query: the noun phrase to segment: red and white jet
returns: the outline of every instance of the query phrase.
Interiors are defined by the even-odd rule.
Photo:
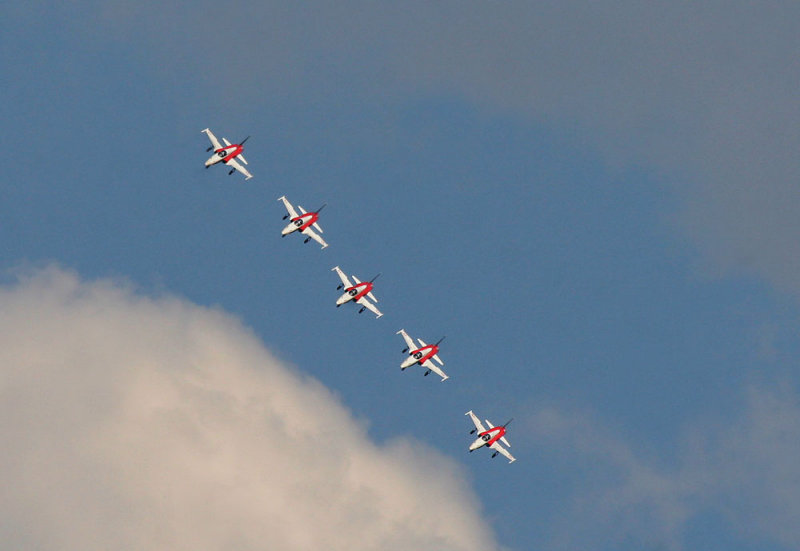
[[[441,377],[442,383],[449,378],[433,361],[437,362],[443,367],[443,361],[438,357],[439,345],[445,337],[432,345],[428,345],[419,338],[419,347],[406,332],[402,329],[396,333],[401,335],[405,341],[407,346],[402,352],[410,355],[401,364],[401,371],[413,365],[418,364],[427,369],[424,374],[426,377],[432,371]]]
[[[313,239],[322,246],[322,249],[326,248],[328,245],[320,235],[316,233],[312,227],[316,229],[319,233],[323,233],[322,228],[318,225],[319,213],[325,206],[324,204],[314,212],[307,212],[298,204],[297,209],[303,214],[298,214],[296,210],[286,198],[282,195],[278,200],[283,202],[288,214],[282,218],[285,220],[290,217],[290,222],[281,232],[282,237],[294,232],[299,231],[306,236],[304,242],[308,243],[309,239]]]
[[[336,289],[344,289],[344,294],[339,297],[336,302],[337,307],[350,301],[354,301],[362,306],[359,311],[361,314],[366,308],[376,314],[376,319],[383,315],[378,309],[370,300],[377,302],[377,298],[372,294],[373,282],[380,274],[376,275],[370,282],[362,282],[353,275],[354,286],[340,268],[337,266],[331,270],[336,271],[342,283]]]
[[[224,146],[221,144],[210,130],[207,128],[201,131],[206,133],[212,144],[206,151],[210,151],[214,150],[214,154],[205,162],[205,167],[208,168],[213,165],[221,162],[228,166],[232,167],[228,174],[232,175],[236,169],[245,175],[247,180],[253,177],[237,160],[237,158],[245,164],[248,164],[242,154],[243,150],[243,145],[249,137],[245,138],[240,144],[231,144],[227,139],[223,137]]]
[[[471,434],[478,432],[478,437],[469,447],[470,452],[485,446],[493,450],[492,457],[496,457],[499,453],[503,455],[512,463],[516,460],[509,451],[502,447],[501,442],[507,446],[512,447],[505,437],[507,425],[512,421],[510,420],[500,427],[493,426],[492,423],[486,420],[489,429],[487,430],[471,410],[464,415],[469,415],[476,428],[470,431]]]

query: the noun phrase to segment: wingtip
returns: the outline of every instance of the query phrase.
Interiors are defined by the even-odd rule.
[[[331,271],[335,271],[340,269],[340,268],[338,265],[336,266],[335,267],[331,269]]]
[[[277,201],[281,201],[286,199],[285,196],[282,196],[278,198]]]
[[[202,132],[200,133],[207,132],[211,129],[207,128],[200,131]]]
[[[464,414],[467,415],[473,414],[473,412],[474,411],[470,410]]]
[[[400,329],[400,330],[395,333],[397,334],[401,334],[405,332],[405,330],[404,329]]]

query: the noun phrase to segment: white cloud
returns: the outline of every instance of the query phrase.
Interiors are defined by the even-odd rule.
[[[58,268],[48,268],[0,289],[0,432],[4,448],[1,456],[0,547],[10,549],[112,549],[431,550],[478,550],[499,549],[458,466],[435,451],[402,437],[385,445],[372,444],[363,428],[325,387],[277,361],[249,331],[225,313],[202,308],[170,296],[152,298],[138,295],[128,286],[108,281],[86,282]]]

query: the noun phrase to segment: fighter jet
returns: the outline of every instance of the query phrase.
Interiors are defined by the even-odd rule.
[[[511,464],[516,460],[509,451],[502,447],[501,442],[507,446],[512,447],[505,437],[507,425],[512,421],[510,420],[500,427],[495,427],[487,420],[488,430],[485,428],[475,414],[470,410],[464,415],[469,415],[476,428],[470,431],[471,434],[478,432],[478,437],[469,447],[470,452],[485,446],[493,450],[492,458],[496,457],[499,453],[505,456]]]
[[[246,180],[253,177],[237,160],[241,160],[244,164],[248,164],[242,153],[243,149],[243,145],[249,138],[249,136],[243,140],[238,144],[231,144],[227,139],[223,137],[224,146],[221,144],[210,130],[207,128],[201,131],[206,133],[212,145],[206,150],[209,152],[214,150],[214,154],[205,162],[205,167],[208,168],[213,165],[221,162],[230,167],[232,167],[228,174],[231,175],[237,170],[246,176]]]
[[[402,352],[410,354],[401,364],[401,371],[415,364],[419,364],[426,369],[424,376],[429,375],[432,371],[441,377],[442,383],[449,378],[433,361],[437,362],[443,366],[443,361],[438,357],[439,345],[445,337],[443,337],[433,345],[428,345],[419,338],[419,346],[415,344],[413,339],[403,329],[396,333],[401,335],[405,341],[407,346]]]
[[[322,246],[322,249],[326,248],[328,245],[320,235],[316,233],[312,227],[316,229],[319,233],[323,233],[322,229],[318,224],[319,212],[325,207],[324,203],[316,212],[306,212],[299,204],[297,208],[302,214],[299,215],[295,209],[283,195],[278,200],[283,202],[288,214],[282,217],[285,220],[290,217],[290,222],[281,232],[282,237],[294,232],[299,231],[307,237],[303,241],[307,244],[310,239],[313,239]]]
[[[383,315],[378,309],[370,300],[377,302],[377,298],[372,294],[373,282],[380,274],[376,275],[373,279],[368,282],[362,282],[353,275],[354,286],[340,268],[337,266],[331,269],[336,272],[342,282],[336,289],[344,289],[344,294],[339,297],[336,302],[336,306],[338,307],[347,302],[354,301],[362,306],[359,310],[361,314],[366,308],[376,314],[376,319]]]

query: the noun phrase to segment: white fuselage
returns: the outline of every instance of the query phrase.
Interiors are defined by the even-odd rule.
[[[303,226],[304,222],[301,218],[298,218],[293,220],[282,230],[281,234],[284,236],[299,230]]]
[[[491,439],[491,434],[484,434],[480,436],[470,445],[469,450],[470,452],[480,448],[487,445],[487,444]]]
[[[405,369],[409,367],[418,363],[422,364],[425,358],[425,354],[421,351],[416,351],[411,354],[403,361],[401,365],[401,369]]]
[[[418,363],[421,365],[423,364],[438,352],[438,347],[435,345],[429,345],[410,352],[408,357],[401,363],[401,369],[405,369],[413,365]]]
[[[227,160],[236,156],[241,150],[241,146],[235,144],[218,150],[205,162],[205,166],[209,167],[220,162],[223,162]]]
[[[339,306],[348,302],[355,299],[355,297],[359,294],[359,290],[355,288],[351,288],[341,295],[336,301],[336,305]]]

